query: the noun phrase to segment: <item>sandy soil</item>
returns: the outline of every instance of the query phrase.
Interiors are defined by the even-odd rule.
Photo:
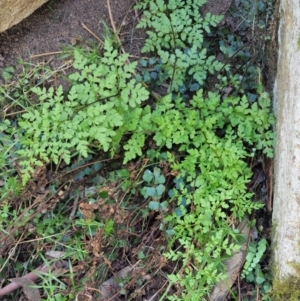
[[[50,0],[33,14],[5,32],[0,34],[0,70],[8,66],[16,66],[17,59],[22,59],[28,61],[32,55],[58,51],[65,45],[77,43],[79,41],[86,42],[90,39],[95,39],[83,26],[83,24],[94,33],[102,39],[105,32],[103,22],[111,27],[107,5],[107,0],[68,0],[60,1]],[[133,31],[136,17],[131,13],[135,0],[125,0],[121,1],[115,0],[110,0],[110,2],[113,18],[116,26],[127,24],[124,29]],[[39,61],[35,58],[33,62],[36,63]],[[128,28],[129,23],[133,24]],[[130,17],[130,22],[126,21]],[[132,35],[132,31],[127,34]],[[42,59],[47,59],[43,55]]]
[[[29,61],[31,57],[40,54],[58,51],[64,46],[81,42],[87,42],[95,38],[84,28],[83,24],[94,33],[102,39],[105,31],[103,21],[111,28],[111,22],[109,16],[107,4],[107,0],[64,0],[60,1],[50,0],[30,16],[0,35],[0,85],[1,83],[1,71],[8,66],[17,66],[17,59]],[[127,51],[131,53],[139,53],[143,38],[140,33],[136,35],[135,25],[137,22],[137,16],[132,9],[137,0],[110,0],[113,19],[117,27],[121,29],[120,36]],[[232,1],[230,0],[209,0],[205,7],[203,8],[203,12],[211,11],[213,13],[226,13]],[[32,59],[34,64],[44,60],[49,59],[49,55]]]

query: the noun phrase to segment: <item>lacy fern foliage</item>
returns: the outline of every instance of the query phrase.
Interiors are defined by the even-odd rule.
[[[26,113],[22,113],[18,121],[18,154],[23,173],[23,183],[27,182],[35,167],[51,161],[58,165],[62,161],[69,165],[75,155],[85,157],[97,150],[113,153],[124,150],[124,163],[143,156],[147,147],[147,140],[156,145],[152,151],[169,150],[167,161],[176,176],[177,183],[167,199],[165,192],[167,186],[157,167],[143,175],[143,180],[148,183],[141,192],[144,199],[153,197],[149,204],[150,209],[163,212],[162,223],[167,224],[170,242],[165,258],[179,262],[180,268],[169,276],[169,280],[180,288],[181,295],[168,296],[169,300],[205,300],[212,287],[225,277],[223,261],[239,248],[240,236],[229,224],[228,219],[240,219],[262,205],[252,201],[253,195],[246,190],[252,172],[245,161],[259,150],[272,158],[274,134],[270,131],[275,119],[270,112],[270,99],[261,86],[257,87],[258,101],[251,104],[246,96],[222,96],[218,93],[205,90],[210,73],[222,82],[222,64],[213,56],[208,54],[204,35],[223,18],[219,16],[201,15],[200,8],[206,1],[202,0],[142,0],[137,7],[143,9],[144,15],[138,27],[149,29],[143,52],[154,53],[155,58],[142,60],[154,70],[154,64],[164,76],[158,83],[169,91],[155,102],[149,98],[149,93],[134,75],[137,63],[127,63],[128,54],[120,54],[111,41],[106,38],[103,53],[91,56],[79,48],[74,51],[74,67],[76,71],[70,75],[70,90],[64,91],[61,85],[58,89],[32,88],[32,99],[36,104],[26,109]],[[182,93],[183,87],[190,87],[187,94]],[[175,242],[182,247],[175,249]],[[168,203],[172,209],[168,211]]]
[[[258,103],[250,104],[246,97],[229,97],[222,99],[217,93],[209,92],[207,97],[203,97],[203,91],[199,90],[187,105],[179,96],[174,101],[171,94],[164,96],[156,103],[156,107],[151,114],[151,122],[144,123],[140,120],[140,140],[145,140],[145,133],[152,133],[154,141],[159,148],[177,149],[185,156],[177,158],[169,152],[169,160],[173,170],[177,172],[177,178],[184,179],[185,185],[173,190],[173,197],[170,202],[177,201],[177,210],[166,218],[170,225],[174,225],[172,241],[178,241],[184,250],[177,251],[171,250],[164,255],[170,260],[181,260],[182,267],[177,274],[170,275],[171,282],[181,285],[183,290],[181,298],[173,296],[169,300],[201,300],[210,290],[212,286],[225,277],[222,263],[225,257],[229,256],[239,248],[237,241],[238,234],[229,227],[227,219],[228,215],[235,219],[241,219],[253,210],[261,208],[261,204],[252,200],[253,194],[246,191],[246,185],[250,180],[252,172],[244,159],[252,156],[253,148],[261,150],[268,155],[272,157],[273,135],[269,127],[274,123],[274,117],[270,113],[270,100],[266,93],[261,93]],[[191,261],[196,269],[192,272],[188,267]],[[136,140],[139,134],[135,132]]]
[[[31,90],[39,97],[39,105],[29,109],[20,117],[19,126],[23,129],[19,140],[22,147],[17,153],[23,158],[21,163],[24,175],[23,181],[26,182],[33,171],[32,165],[41,165],[43,161],[48,163],[51,159],[56,164],[63,159],[68,165],[73,154],[78,154],[85,158],[90,151],[90,145],[95,145],[100,149],[113,151],[118,146],[124,132],[134,129],[136,121],[143,112],[139,105],[148,98],[148,91],[131,76],[137,63],[127,64],[128,54],[121,55],[113,48],[110,41],[106,39],[103,56],[99,56],[96,62],[92,62],[77,49],[74,53],[74,67],[78,71],[70,75],[71,88],[66,96],[61,85],[55,92],[52,87],[48,90],[37,87]]]
[[[204,34],[209,33],[212,26],[216,26],[222,19],[222,17],[213,15],[209,13],[203,17],[200,12],[200,7],[207,1],[199,0],[187,0],[183,1],[175,0],[156,0],[154,1],[144,0],[136,7],[146,9],[143,17],[137,27],[151,29],[147,31],[148,37],[141,52],[151,52],[156,51],[160,57],[166,73],[171,81],[169,91],[178,91],[188,77],[190,77],[202,87],[207,76],[208,72],[212,74],[221,68],[222,64],[216,60],[215,56],[207,56],[207,50],[204,46]]]

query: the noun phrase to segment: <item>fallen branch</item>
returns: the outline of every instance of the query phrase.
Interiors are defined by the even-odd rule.
[[[243,266],[246,257],[249,240],[250,232],[250,228],[248,224],[248,220],[244,219],[239,225],[238,228],[241,234],[243,234],[247,239],[242,245],[239,251],[232,255],[232,257],[226,261],[225,266],[226,264],[226,269],[227,279],[220,281],[213,290],[211,295],[209,299],[211,301],[225,301],[230,290],[236,279],[239,279],[239,273]]]
[[[82,22],[81,24],[83,28],[87,31],[96,39],[103,45],[104,45],[104,42],[95,34]]]
[[[40,278],[38,274],[42,273],[46,273],[49,271],[54,271],[54,270],[62,268],[64,265],[65,264],[61,261],[59,261],[49,266],[44,264],[33,271],[21,277],[20,278],[30,279],[28,280],[34,281],[38,280]],[[0,297],[11,293],[15,290],[21,287],[22,286],[16,283],[17,282],[13,282],[8,285],[0,289]]]

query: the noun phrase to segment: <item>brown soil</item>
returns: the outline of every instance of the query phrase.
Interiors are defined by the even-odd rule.
[[[226,13],[229,9],[232,2],[232,0],[210,0],[202,7],[201,11],[205,14],[208,12],[210,12],[212,14],[217,14],[215,15],[222,14],[226,14]]]
[[[37,11],[17,25],[0,34],[0,70],[8,66],[15,66],[18,59],[29,61],[33,55],[41,54],[51,52],[60,51],[62,46],[71,44],[75,44],[81,41],[86,43],[96,39],[84,28],[84,25],[95,34],[102,39],[105,31],[103,20],[110,28],[111,26],[106,0],[71,0],[57,1],[51,0],[40,8]],[[110,3],[114,21],[117,27],[126,23],[132,23],[131,28],[125,28],[132,31],[136,22],[135,17],[132,13],[127,14],[135,3],[135,0],[125,0],[121,1],[115,0],[111,0]],[[32,59],[34,64],[40,60],[49,59],[49,55]],[[130,17],[130,22],[125,21]]]
[[[21,59],[26,61],[33,60],[33,64],[45,59],[49,59],[49,55],[36,58],[35,55],[49,53],[61,50],[62,46],[73,45],[80,42],[89,42],[96,39],[85,28],[85,26],[95,34],[102,39],[105,32],[103,22],[111,28],[111,22],[108,11],[107,0],[69,0],[59,1],[51,0],[30,16],[0,35],[0,75],[3,68],[9,66],[16,66],[17,60]],[[121,36],[126,48],[129,53],[138,53],[142,44],[142,39],[136,36],[136,32],[134,27],[137,22],[137,18],[132,9],[137,0],[110,0],[112,16],[117,28],[121,29]],[[232,0],[209,0],[203,9],[204,14],[209,11],[215,14],[224,14],[228,10]],[[1,74],[0,76],[0,85],[1,83]]]

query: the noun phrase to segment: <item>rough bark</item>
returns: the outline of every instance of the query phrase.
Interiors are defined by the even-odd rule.
[[[43,4],[49,0],[1,0],[0,3],[0,33],[4,31],[14,25],[18,23],[25,18],[35,11],[35,10]]]
[[[279,50],[277,77],[274,90],[275,105],[274,108],[277,118],[276,133],[277,137],[274,167],[275,181],[273,215],[274,239],[273,243],[274,255],[274,259],[276,270],[276,277],[280,280],[296,274],[292,266],[295,263],[300,263],[300,250],[299,246],[300,238],[300,48],[299,42],[300,14],[300,0],[282,0],[280,4],[279,46]]]

